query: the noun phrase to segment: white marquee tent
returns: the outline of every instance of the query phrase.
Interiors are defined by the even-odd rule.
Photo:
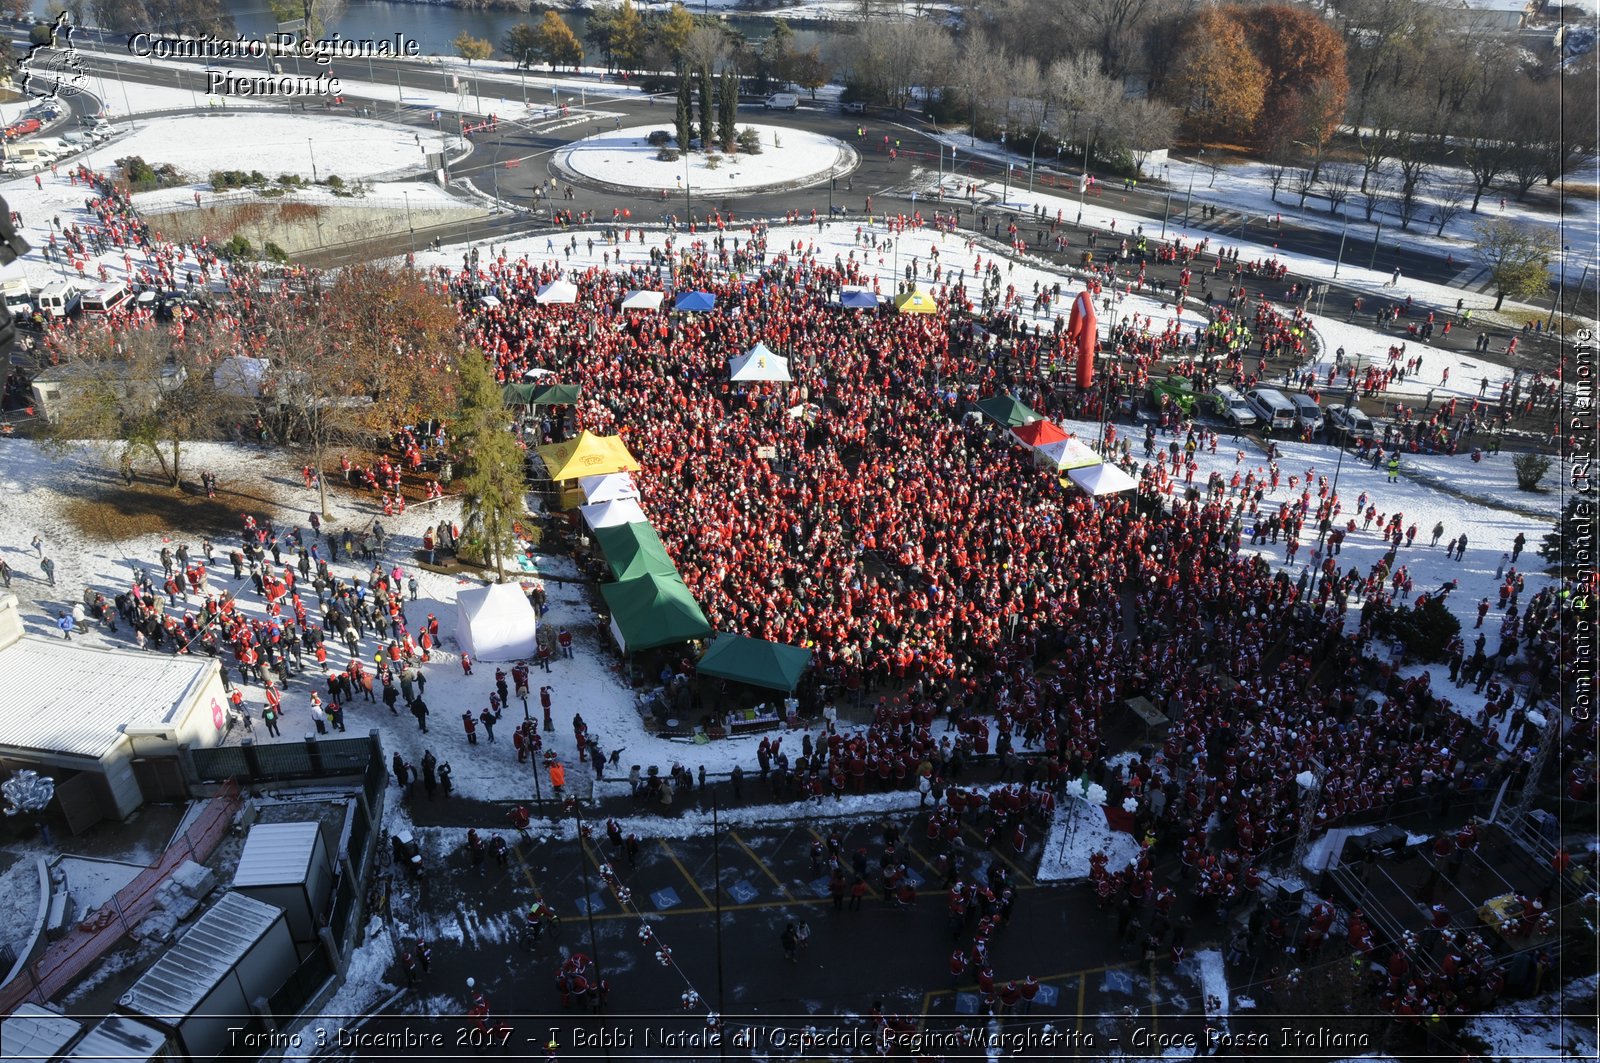
[[[535,297],[535,302],[542,305],[555,304],[568,304],[576,302],[578,291],[576,285],[568,281],[558,279],[547,284],[539,289]]]
[[[626,498],[580,506],[578,510],[591,530],[633,523],[648,523],[648,519],[635,499]]]
[[[1062,470],[1068,470],[1096,465],[1101,461],[1100,456],[1079,439],[1070,437],[1048,443],[1033,448],[1040,462]]]
[[[457,597],[456,639],[461,649],[480,661],[508,661],[532,658],[537,650],[536,615],[526,595],[517,583],[505,583],[460,590]]]
[[[268,359],[240,356],[228,356],[219,361],[213,372],[213,384],[217,391],[225,395],[255,398],[261,397],[270,366]]]
[[[664,298],[663,292],[651,290],[634,290],[627,293],[621,304],[621,308],[625,310],[659,310]]]
[[[1102,463],[1095,465],[1070,469],[1067,474],[1073,483],[1090,495],[1100,496],[1134,489],[1138,486],[1135,480],[1114,465]]]
[[[592,504],[627,499],[637,499],[640,494],[630,475],[624,472],[579,477],[579,483],[587,502]]]
[[[729,360],[730,380],[735,381],[791,381],[788,359],[774,353],[762,343],[758,343],[745,353]]]

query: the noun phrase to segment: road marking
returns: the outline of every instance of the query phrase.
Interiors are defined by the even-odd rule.
[[[1079,979],[1078,1012],[1080,1029],[1086,997],[1087,976],[1128,967],[1132,961],[1124,961],[1118,963],[1074,971],[1058,973],[1038,978],[1041,985],[1058,981],[1064,981],[1075,977]],[[959,993],[964,990],[959,987],[955,989],[938,989],[925,992],[922,1015],[929,1015],[929,1007],[934,999]]]
[[[793,900],[787,888],[767,865],[739,836],[735,831],[729,830],[728,835],[757,865],[766,876],[787,899]]]
[[[1082,1032],[1084,1028],[1083,1020],[1086,1003],[1087,975],[1079,975],[1079,983],[1077,1005],[1077,1029]],[[1081,1041],[1075,1050],[1075,1057],[1082,1057],[1082,1045]]]
[[[664,839],[659,839],[658,843],[671,861],[677,868],[694,891],[703,906],[711,909],[711,902],[694,879],[682,861]]]
[[[964,825],[964,830],[977,840],[983,847],[982,851],[991,853],[1025,879],[1025,884],[1033,882],[1032,876],[1023,868],[998,849],[988,846],[984,841],[983,836],[970,825]]]
[[[882,896],[868,881],[867,886],[867,895],[875,900],[881,900]],[[813,828],[808,828],[809,833],[819,842],[825,842],[824,837]],[[844,872],[842,840],[841,841],[840,871]]]

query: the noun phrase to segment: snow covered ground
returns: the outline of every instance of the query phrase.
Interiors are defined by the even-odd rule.
[[[295,114],[271,112],[239,115],[219,114],[178,116],[145,123],[115,143],[85,154],[80,161],[96,170],[109,167],[117,158],[138,154],[153,166],[166,163],[200,177],[221,169],[261,170],[273,177],[284,172],[311,179],[313,166],[321,178],[335,173],[348,181],[419,172],[424,168],[426,153],[444,151],[448,138],[440,134],[421,134],[383,122],[330,114]],[[9,202],[11,191],[9,185],[4,192]],[[17,183],[32,184],[31,178]]]
[[[837,139],[794,128],[766,124],[738,126],[741,132],[752,128],[760,135],[761,154],[713,155],[718,164],[713,170],[706,155],[693,152],[673,163],[657,159],[659,149],[646,142],[650,132],[672,130],[671,115],[664,112],[662,123],[621,128],[584,138],[556,152],[555,163],[585,177],[613,185],[649,190],[682,189],[687,178],[693,191],[714,195],[722,191],[746,191],[794,185],[852,169],[856,160],[855,151]]]
[[[1514,1012],[1479,1016],[1468,1019],[1463,1032],[1468,1036],[1482,1040],[1487,1046],[1487,1058],[1498,1063],[1520,1063],[1525,1060],[1593,1060],[1598,1058],[1595,1019],[1595,998],[1600,976],[1592,975],[1530,1001],[1520,1002]]]
[[[1075,220],[1081,215],[1085,224],[1129,234],[1141,227],[1145,235],[1154,236],[1162,230],[1159,222],[1121,209],[1121,187],[1102,184],[1080,202],[1077,192],[1025,190],[1025,169],[1018,169],[1007,190],[1004,182],[979,181],[978,195],[983,202],[1001,203],[1015,210],[1030,212],[1040,206],[1047,217]],[[1173,213],[1166,226],[1167,239],[1179,238],[1189,245],[1205,240],[1209,249],[1236,248],[1242,261],[1277,259],[1298,277],[1319,281],[1333,280],[1337,264],[1317,257],[1284,251],[1270,241],[1270,228],[1261,223],[1220,232],[1181,223],[1181,199],[1175,194]],[[1416,280],[1402,273],[1397,283],[1392,281],[1392,268],[1370,268],[1347,259],[1337,267],[1339,283],[1403,300],[1408,296],[1429,305],[1453,307],[1460,297],[1478,321],[1492,320],[1485,316],[1495,303],[1495,296],[1457,285]],[[914,174],[909,186],[930,197],[942,183],[937,172],[924,171]],[[967,175],[952,177],[947,173],[943,180],[947,199],[959,194],[972,179]],[[965,155],[969,150],[965,135],[946,134],[938,138]],[[1506,300],[1505,308],[1543,314],[1529,305]],[[981,143],[975,153],[999,156],[998,150],[986,151]],[[1009,156],[1025,168],[1027,157]]]
[[[27,276],[35,285],[59,278],[60,264],[53,268],[36,250],[48,245],[55,218],[65,227],[92,223],[83,186],[72,182],[68,174],[80,163],[103,173],[126,155],[141,155],[152,165],[171,163],[192,179],[182,186],[140,194],[139,204],[155,209],[192,205],[197,190],[205,203],[217,198],[209,189],[209,173],[219,169],[262,170],[271,179],[284,172],[307,178],[337,175],[349,182],[364,180],[375,182],[366,203],[376,205],[386,198],[399,204],[402,190],[412,197],[413,207],[477,205],[449,195],[435,185],[407,182],[402,189],[380,179],[422,172],[425,152],[454,150],[456,138],[338,114],[214,113],[141,120],[105,145],[63,162],[56,173],[47,170],[3,182],[0,191],[10,208],[21,216],[20,231],[36,251],[0,270],[0,276]],[[121,250],[113,248],[93,258],[116,278],[126,276]],[[329,197],[330,203],[359,207],[363,199],[335,199],[323,188],[296,194]],[[147,263],[136,257],[131,265],[134,274]]]
[[[1552,271],[1557,277],[1565,267],[1569,283],[1577,284],[1585,262],[1594,262],[1600,225],[1600,206],[1591,195],[1566,196],[1564,216],[1519,202],[1497,185],[1485,193],[1475,215],[1464,208],[1471,206],[1472,175],[1464,170],[1441,167],[1429,170],[1418,197],[1423,202],[1408,231],[1400,231],[1398,217],[1384,204],[1374,215],[1388,239],[1405,247],[1440,255],[1454,255],[1466,275],[1478,271],[1472,250],[1475,226],[1483,220],[1505,218],[1549,234],[1566,253],[1552,261]],[[1274,214],[1323,231],[1341,232],[1347,220],[1351,231],[1370,238],[1374,223],[1366,220],[1363,195],[1355,192],[1337,214],[1330,213],[1327,199],[1319,193],[1308,197],[1304,208],[1300,208],[1293,167],[1279,189],[1276,203],[1272,200],[1271,165],[1258,162],[1231,162],[1218,167],[1196,160],[1173,160],[1161,173],[1168,187],[1186,196],[1192,178],[1196,204],[1218,205],[1250,215],[1266,217]],[[1467,189],[1460,213],[1446,223],[1442,237],[1437,235],[1436,209],[1455,187]],[[1534,187],[1534,198],[1546,196],[1542,183]]]

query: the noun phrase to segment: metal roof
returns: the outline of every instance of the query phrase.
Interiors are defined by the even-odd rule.
[[[0,749],[29,750],[98,758],[115,748],[122,739],[121,725],[143,728],[179,725],[179,713],[203,685],[215,665],[210,659],[100,650],[63,640],[26,637],[0,651],[0,691],[4,692],[5,711],[0,714]]]
[[[320,829],[317,822],[255,823],[247,836],[236,869],[233,881],[234,888],[302,884],[307,877]]]
[[[231,890],[196,920],[194,926],[157,961],[119,1001],[122,1007],[174,1025],[189,1016],[219,983],[284,914],[280,908]]]
[[[67,1054],[66,1059],[132,1062],[151,1059],[166,1045],[167,1035],[153,1027],[126,1016],[111,1015],[102,1020]]]
[[[82,1023],[28,1001],[20,1005],[13,1014],[0,1023],[0,1058],[9,1061],[47,1061],[55,1058],[78,1034],[82,1028]]]

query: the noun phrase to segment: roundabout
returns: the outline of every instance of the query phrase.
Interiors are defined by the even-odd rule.
[[[687,182],[690,192],[706,194],[769,192],[800,188],[851,173],[861,162],[855,149],[834,137],[794,127],[741,123],[740,134],[752,129],[759,139],[760,153],[750,154],[741,149],[733,153],[693,151],[684,155],[677,152],[670,123],[626,127],[589,136],[557,150],[551,166],[569,180],[616,190],[682,193]],[[664,146],[651,145],[649,136],[660,131],[670,139]]]

